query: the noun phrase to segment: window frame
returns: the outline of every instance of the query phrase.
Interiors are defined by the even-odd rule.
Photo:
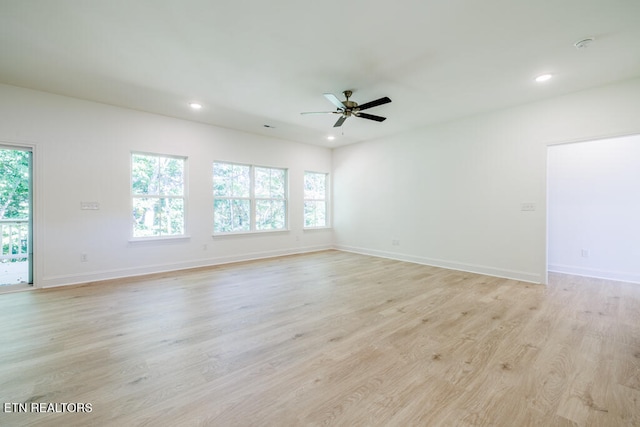
[[[239,234],[251,232],[251,215],[253,211],[252,204],[252,191],[251,178],[252,174],[251,165],[247,164],[231,162],[214,161],[212,164],[211,174],[212,172],[212,181],[213,189],[212,187],[213,205],[213,235]],[[216,196],[215,183],[215,168],[216,164],[222,164],[232,166],[240,166],[249,168],[249,183],[248,196]],[[225,200],[232,201],[236,200],[245,201],[249,200],[249,214],[248,212],[249,230],[244,230],[220,231],[215,231],[216,222],[216,210],[215,208],[216,200]]]
[[[189,238],[187,221],[188,215],[188,157],[179,155],[139,151],[130,151],[130,187],[131,215],[130,242],[140,242],[154,240],[168,240]],[[134,190],[134,156],[141,156],[154,157],[160,159],[174,159],[182,161],[182,195],[166,194],[136,194]],[[156,234],[148,236],[136,236],[134,212],[136,199],[141,199],[143,198],[151,198],[161,200],[182,200],[182,233],[178,234]]]
[[[215,179],[214,169],[216,164],[230,165],[248,167],[249,169],[249,197],[241,197],[215,196],[215,188],[213,188],[213,219],[212,223],[213,227],[212,236],[224,236],[249,234],[285,232],[290,231],[289,211],[290,206],[289,199],[289,169],[284,167],[266,166],[227,161],[214,160],[212,164],[212,185]],[[216,215],[215,204],[216,200],[248,200],[250,201],[249,206],[249,230],[216,231]],[[284,172],[284,185],[283,198],[256,196],[256,169],[267,169],[276,170]],[[280,201],[284,202],[284,224],[283,228],[271,229],[257,229],[257,201]]]
[[[303,205],[302,214],[303,230],[310,230],[331,228],[331,219],[330,208],[331,204],[330,197],[330,174],[327,172],[321,172],[305,170],[303,176]],[[311,226],[307,226],[306,222],[304,204],[309,201],[316,202],[324,202],[325,206],[325,225]],[[311,174],[324,175],[325,179],[325,188],[324,199],[307,198],[305,195],[306,178],[307,174]]]

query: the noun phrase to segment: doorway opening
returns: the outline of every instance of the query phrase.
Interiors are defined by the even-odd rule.
[[[640,134],[590,141],[548,146],[548,242],[547,255],[548,271],[583,276],[630,282],[640,283],[640,245],[640,227],[637,222],[640,217]]]
[[[33,285],[33,267],[32,180],[32,149],[23,147],[0,145],[0,236],[1,240],[0,255],[0,290],[15,286]]]

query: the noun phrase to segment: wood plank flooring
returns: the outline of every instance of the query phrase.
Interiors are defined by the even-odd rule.
[[[336,251],[328,251],[148,277],[0,295],[0,425],[17,426],[186,426],[193,425],[238,426],[640,426],[640,285],[552,274],[549,287]],[[7,412],[7,403],[39,403],[91,403],[91,413],[57,413]]]

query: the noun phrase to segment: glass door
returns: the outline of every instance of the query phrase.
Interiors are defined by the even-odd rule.
[[[0,286],[4,286],[33,284],[32,261],[33,255],[32,246],[32,149],[0,145],[0,236],[1,240],[0,259]]]

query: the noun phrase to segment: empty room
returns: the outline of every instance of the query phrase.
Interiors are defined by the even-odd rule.
[[[308,426],[640,426],[640,25],[640,3],[628,0],[537,2],[463,0],[310,2],[288,0],[221,2],[196,0],[0,0],[0,322],[0,426]]]

